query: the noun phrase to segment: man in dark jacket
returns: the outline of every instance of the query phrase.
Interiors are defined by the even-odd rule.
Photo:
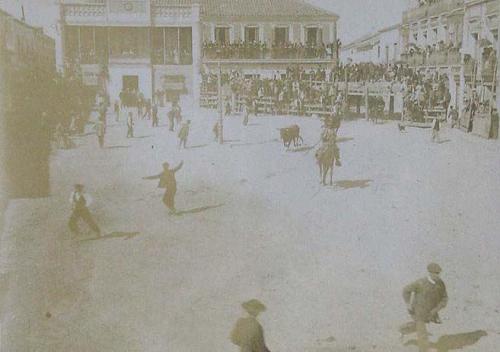
[[[88,208],[91,202],[91,197],[87,194],[84,193],[84,186],[81,184],[76,184],[72,193],[70,197],[70,202],[72,205],[72,212],[69,221],[68,225],[72,233],[76,234],[80,233],[78,226],[78,220],[82,219],[86,222],[90,229],[100,236],[101,232],[98,226],[95,222]]]
[[[432,322],[440,324],[441,322],[438,312],[447,305],[448,298],[446,288],[444,283],[440,277],[441,268],[438,264],[432,263],[427,266],[428,273],[427,277],[418,280],[405,287],[403,291],[403,297],[409,312],[414,321],[414,328],[417,334],[418,345],[420,352],[427,352],[429,348],[428,333],[425,325]]]
[[[269,352],[269,350],[266,346],[264,336],[263,328],[257,320],[258,315],[266,310],[266,308],[260,301],[253,299],[243,303],[242,306],[250,316],[238,319],[231,333],[231,342],[240,347],[240,352]]]
[[[175,173],[181,169],[183,165],[182,161],[175,169],[170,169],[170,166],[168,162],[164,162],[163,165],[163,170],[160,174],[142,178],[148,180],[159,179],[158,188],[162,188],[166,190],[163,197],[163,201],[169,210],[169,214],[176,214],[175,201],[175,196],[177,189],[177,185],[175,175]]]

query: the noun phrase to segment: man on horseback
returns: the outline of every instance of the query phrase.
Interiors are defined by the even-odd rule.
[[[341,166],[340,156],[340,152],[336,142],[337,137],[337,133],[336,124],[329,119],[328,118],[325,122],[321,136],[321,140],[322,144],[320,149],[332,148],[334,152],[335,158],[335,166]]]
[[[328,120],[325,120],[324,128],[321,134],[321,145],[316,152],[315,156],[319,167],[320,172],[321,182],[324,186],[326,183],[326,178],[329,171],[330,173],[330,186],[333,182],[333,170],[334,164],[337,166],[341,166],[339,149],[336,142],[337,137],[337,133],[335,128],[331,128],[331,126],[328,122]]]

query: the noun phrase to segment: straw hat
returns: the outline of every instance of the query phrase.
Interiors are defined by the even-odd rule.
[[[249,313],[258,313],[263,312],[266,310],[266,306],[258,300],[256,299],[252,299],[243,303],[242,302],[242,307]]]

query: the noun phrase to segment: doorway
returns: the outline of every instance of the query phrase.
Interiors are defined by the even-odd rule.
[[[122,76],[122,88],[124,91],[129,90],[134,90],[138,91],[139,85],[139,79],[137,75],[126,75]]]

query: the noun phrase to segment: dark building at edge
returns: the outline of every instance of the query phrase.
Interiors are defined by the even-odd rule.
[[[48,195],[50,190],[49,175],[50,131],[45,119],[41,92],[56,76],[55,51],[55,41],[43,33],[43,29],[33,27],[0,10],[0,164],[0,201],[4,203],[9,199],[16,198],[27,198],[44,197]]]

